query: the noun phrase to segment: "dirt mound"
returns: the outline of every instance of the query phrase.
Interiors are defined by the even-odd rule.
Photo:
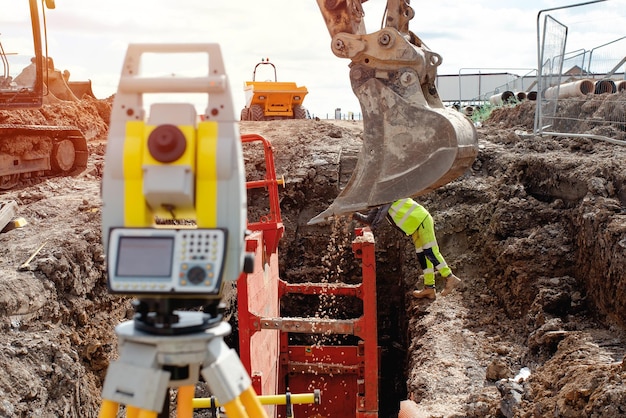
[[[487,121],[485,121],[485,127],[494,127],[492,128],[502,127],[508,129],[517,127],[528,130],[534,130],[535,108],[536,102],[530,101],[525,101],[514,106],[499,107],[492,111]]]
[[[76,102],[70,101],[60,101],[55,104],[45,105],[38,109],[0,110],[0,124],[7,124],[26,125],[28,124],[50,126],[74,126],[79,128],[87,140],[105,139],[108,131],[108,122],[110,118],[112,99],[100,100],[86,96],[84,99]]]
[[[518,136],[516,129],[532,129],[533,106],[527,103],[495,112],[492,120],[479,129],[479,157],[462,178],[420,198],[434,216],[440,247],[450,266],[465,281],[457,292],[433,302],[416,302],[410,295],[421,275],[411,242],[387,225],[376,231],[380,346],[385,380],[381,394],[381,417],[391,417],[400,399],[413,398],[422,417],[453,417],[626,416],[626,401],[623,328],[626,324],[626,187],[625,148],[585,139]],[[115,325],[130,316],[130,300],[107,295],[100,231],[100,182],[110,101],[83,100],[76,104],[46,105],[42,111],[9,116],[0,112],[0,124],[10,117],[37,123],[76,125],[87,130],[91,155],[88,169],[77,178],[57,178],[2,194],[3,199],[16,199],[29,225],[0,235],[0,326],[0,363],[5,371],[0,380],[0,416],[97,416],[102,381],[109,360],[116,357]],[[241,133],[259,133],[272,141],[278,175],[285,175],[286,185],[279,190],[285,233],[279,247],[281,276],[288,281],[351,280],[360,274],[347,255],[354,225],[348,218],[334,225],[307,225],[307,221],[327,207],[347,179],[361,145],[362,125],[355,121],[301,121],[242,122]],[[258,153],[246,152],[246,169],[250,176],[263,169]],[[45,241],[25,272],[17,269]],[[260,196],[249,195],[250,211],[258,210]],[[312,306],[321,313],[330,308]]]
[[[626,141],[626,126],[624,120],[626,113],[626,91],[615,94],[591,95],[586,96],[584,100],[563,100],[559,101],[555,116],[552,120],[551,130],[555,132],[561,132],[584,133],[590,135],[599,135],[622,141]],[[490,127],[518,128],[530,131],[534,131],[534,125],[536,101],[525,101],[518,104],[494,109],[484,127]]]

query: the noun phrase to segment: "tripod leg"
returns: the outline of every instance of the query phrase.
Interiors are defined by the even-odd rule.
[[[227,417],[232,418],[249,418],[249,415],[247,414],[245,408],[238,397],[223,405]]]
[[[119,404],[115,402],[108,400],[103,400],[100,411],[99,412],[98,418],[115,418],[117,414],[119,408]]]
[[[183,386],[178,388],[177,409],[177,418],[193,418],[193,399],[195,391],[195,386],[191,385]]]
[[[256,397],[250,378],[235,350],[229,348],[221,338],[214,338],[209,342],[205,366],[202,370],[202,375],[208,384],[211,391],[223,404],[228,418],[267,418],[267,414]],[[247,413],[242,400],[249,409]]]
[[[139,413],[138,418],[157,418],[158,413],[154,411],[146,410],[141,410]]]
[[[240,398],[248,413],[252,417],[267,417],[266,411],[263,409],[262,405],[257,396],[252,386],[250,386],[240,394]]]

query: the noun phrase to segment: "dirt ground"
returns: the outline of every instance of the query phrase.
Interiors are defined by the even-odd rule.
[[[626,372],[624,331],[626,324],[626,148],[588,139],[537,137],[520,133],[531,132],[534,103],[528,102],[498,111],[479,130],[479,156],[465,176],[419,199],[433,214],[442,254],[464,284],[450,296],[432,301],[415,301],[409,294],[419,283],[420,272],[411,242],[387,225],[376,230],[379,324],[382,358],[381,417],[392,417],[399,401],[410,397],[417,405],[415,417],[626,417]],[[80,126],[90,142],[89,168],[78,177],[49,179],[1,193],[0,198],[17,201],[27,226],[0,234],[0,368],[0,417],[96,417],[100,403],[100,390],[109,360],[117,356],[114,326],[132,315],[130,300],[107,295],[100,227],[100,185],[111,99],[47,105],[40,111],[0,113],[0,123],[42,123]],[[285,175],[286,185],[279,190],[285,233],[279,248],[282,277],[287,281],[352,280],[360,273],[347,256],[355,222],[345,219],[309,227],[306,222],[328,206],[346,180],[360,147],[361,122],[304,120],[241,123],[241,133],[258,133],[273,141],[278,176]],[[246,154],[247,171],[260,169],[258,156]],[[42,248],[25,269],[19,267],[43,244]],[[250,212],[255,212],[256,196],[250,196]]]

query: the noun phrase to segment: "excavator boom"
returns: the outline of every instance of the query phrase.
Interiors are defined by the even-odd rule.
[[[477,135],[473,122],[455,110],[444,106],[436,89],[436,71],[442,60],[441,56],[427,48],[421,40],[407,28],[415,12],[409,5],[409,0],[387,0],[385,27],[371,34],[366,34],[363,20],[364,14],[361,0],[317,0],[332,39],[331,48],[336,56],[351,59],[350,76],[352,88],[361,105],[364,125],[363,146],[355,169],[350,180],[329,208],[311,220],[309,224],[319,223],[328,218],[386,204],[405,197],[417,197],[444,185],[460,176],[473,162],[477,154]]]

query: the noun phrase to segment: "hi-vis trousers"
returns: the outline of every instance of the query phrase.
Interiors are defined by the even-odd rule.
[[[452,272],[442,255],[440,254],[438,245],[436,239],[433,219],[430,213],[411,236],[416,249],[417,256],[424,275],[424,286],[434,286],[435,282],[435,269],[440,272],[442,277],[448,277]]]

